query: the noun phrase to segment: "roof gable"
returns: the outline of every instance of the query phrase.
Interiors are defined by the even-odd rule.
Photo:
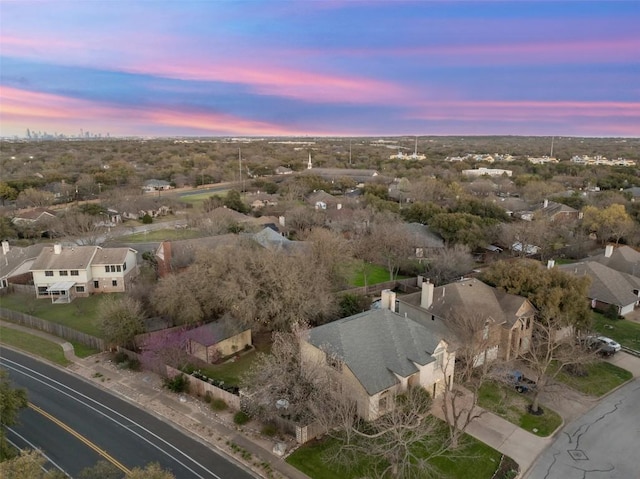
[[[416,364],[424,365],[436,360],[432,355],[442,339],[435,336],[419,323],[390,311],[381,309],[368,311],[311,329],[308,334],[308,342],[343,361],[371,396],[398,383],[397,376],[406,377],[418,371]]]

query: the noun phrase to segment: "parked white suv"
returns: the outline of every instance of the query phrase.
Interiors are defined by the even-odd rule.
[[[611,348],[616,352],[620,351],[621,349],[621,345],[615,341],[607,337],[603,336],[598,336],[596,339],[602,343],[605,344]]]

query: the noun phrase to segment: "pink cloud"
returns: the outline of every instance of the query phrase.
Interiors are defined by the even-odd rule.
[[[2,118],[3,134],[23,134],[25,128],[37,126],[50,132],[61,131],[83,127],[99,128],[107,130],[113,134],[143,134],[159,126],[200,130],[204,134],[236,134],[240,133],[248,135],[294,135],[320,133],[299,130],[265,122],[255,121],[224,114],[192,111],[178,111],[161,108],[151,109],[146,108],[120,107],[44,93],[40,93],[7,87],[0,87],[0,96],[4,99],[0,105],[0,118]]]
[[[418,109],[413,109],[408,116],[415,119],[430,120],[451,120],[462,119],[467,121],[472,120],[536,121],[548,119],[566,119],[579,117],[596,118],[626,117],[632,120],[640,121],[640,103],[613,102],[543,101],[440,101],[441,102],[423,102]],[[635,127],[640,130],[640,125]]]

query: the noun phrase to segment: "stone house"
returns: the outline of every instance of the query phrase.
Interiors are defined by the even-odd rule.
[[[311,329],[300,340],[303,368],[323,367],[337,377],[355,403],[358,415],[365,420],[374,420],[389,411],[393,406],[394,395],[404,393],[409,387],[422,386],[434,397],[441,395],[447,384],[451,384],[454,372],[455,352],[451,350],[447,341],[416,321],[398,314],[387,308],[364,312]]]
[[[476,366],[498,359],[508,361],[516,358],[529,350],[536,311],[534,307],[526,298],[501,291],[474,278],[469,278],[438,287],[427,281],[421,281],[421,291],[398,297],[397,308],[398,313],[409,317],[440,332],[454,347],[458,347],[462,342],[472,340],[468,337],[461,337],[460,325],[467,324],[481,349],[473,359]]]

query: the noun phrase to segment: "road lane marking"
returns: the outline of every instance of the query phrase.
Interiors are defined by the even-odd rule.
[[[125,466],[110,455],[106,451],[102,449],[85,437],[58,419],[32,403],[30,401],[28,404],[31,409],[45,417],[64,430],[75,437],[79,440],[126,474],[132,472]]]
[[[5,428],[20,439],[26,444],[31,447],[31,449],[38,452],[42,456],[51,464],[60,471],[67,477],[72,477],[47,455],[40,449],[34,444],[27,439],[16,431],[10,427]],[[23,450],[17,443],[8,439],[8,443],[9,441],[16,449]],[[46,468],[42,467],[45,472],[49,472]]]
[[[169,442],[130,418],[84,394],[74,390],[68,386],[22,364],[0,356],[0,364],[4,363],[3,366],[42,384],[77,402],[99,414],[105,418],[127,429],[133,434],[183,467],[199,479],[206,479],[175,456],[164,449],[116,418],[121,418],[134,425],[142,431],[199,467],[215,479],[222,479],[222,477],[215,473]],[[212,452],[252,477],[257,477],[255,473],[237,461],[231,456],[222,453],[214,448],[209,448]],[[117,417],[112,417],[103,411],[107,411]],[[144,407],[138,407],[144,411]],[[90,405],[94,403],[97,407]]]

